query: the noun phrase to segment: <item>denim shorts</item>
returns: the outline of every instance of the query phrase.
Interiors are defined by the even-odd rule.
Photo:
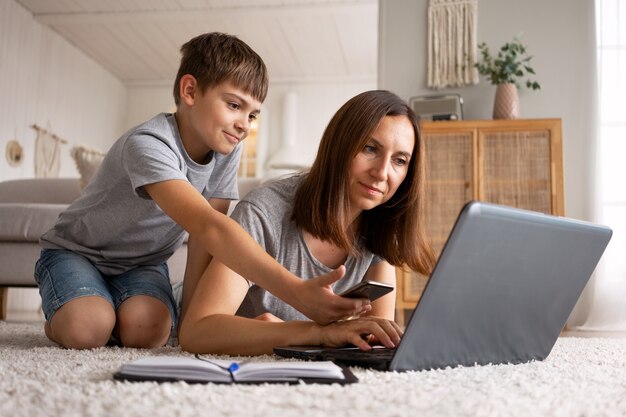
[[[35,279],[38,285],[42,301],[42,307],[46,320],[50,321],[52,317],[61,306],[76,298],[86,296],[98,296],[107,300],[115,310],[127,299],[133,296],[142,295],[153,297],[165,303],[170,313],[172,320],[172,330],[176,325],[176,303],[173,296],[169,278],[169,271],[166,263],[154,266],[140,266],[119,275],[103,275],[88,259],[77,253],[66,250],[59,250],[43,249],[35,268]]]

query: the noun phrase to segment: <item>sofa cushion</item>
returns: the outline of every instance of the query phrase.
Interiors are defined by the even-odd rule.
[[[37,244],[30,242],[0,242],[0,286],[36,286],[34,275],[34,268],[41,251],[41,247]]]
[[[84,189],[87,185],[101,164],[106,154],[106,153],[96,149],[90,148],[80,145],[72,147],[70,153],[75,162],[77,169],[81,176],[80,181],[80,188]]]
[[[80,196],[81,191],[79,187],[79,182],[78,178],[30,178],[26,179],[19,179],[0,182],[0,203],[33,203],[56,204],[69,204]]]
[[[60,213],[67,208],[67,204],[48,204],[26,203],[0,203],[0,241],[10,241],[17,242],[21,241],[30,242],[38,242],[40,236],[54,225]]]

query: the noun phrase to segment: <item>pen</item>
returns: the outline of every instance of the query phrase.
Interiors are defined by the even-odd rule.
[[[232,374],[238,370],[239,370],[241,365],[249,361],[248,359],[238,362],[231,362],[231,363],[228,367],[222,366],[208,359],[206,359],[202,357],[198,354],[196,354],[195,357],[200,360],[210,363],[222,369],[226,370],[230,373]]]

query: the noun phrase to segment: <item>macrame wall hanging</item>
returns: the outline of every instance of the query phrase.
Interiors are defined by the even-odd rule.
[[[477,0],[429,0],[428,21],[428,76],[427,83],[428,87],[437,89],[447,87],[459,87],[477,84],[479,79],[474,63],[477,62],[477,43],[476,38],[477,16]]]
[[[59,176],[60,168],[60,149],[62,144],[66,144],[68,142],[45,129],[44,129],[34,124],[31,127],[37,131],[37,136],[35,146],[35,177],[40,178],[51,178]]]

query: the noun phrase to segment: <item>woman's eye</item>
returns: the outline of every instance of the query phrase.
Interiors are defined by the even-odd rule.
[[[373,153],[377,150],[376,149],[374,146],[370,145],[366,145],[364,148],[364,152],[369,153]]]
[[[406,165],[408,161],[402,158],[396,158],[395,162],[398,166],[402,166]]]

